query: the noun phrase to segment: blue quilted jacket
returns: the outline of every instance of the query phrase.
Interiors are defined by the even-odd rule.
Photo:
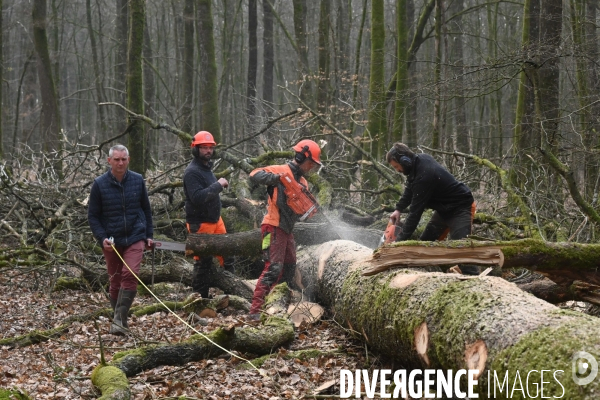
[[[132,171],[127,171],[121,182],[117,181],[109,170],[95,180],[92,186],[88,206],[88,221],[94,236],[100,243],[106,238],[113,237],[116,246],[128,246],[139,241],[153,237],[152,213],[146,187],[142,175]]]

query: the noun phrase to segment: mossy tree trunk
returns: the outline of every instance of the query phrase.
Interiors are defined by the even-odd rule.
[[[274,45],[273,16],[274,12],[270,0],[263,0],[263,82],[263,90],[262,97],[263,101],[269,104],[265,108],[269,114],[270,105],[273,103],[274,55]]]
[[[394,115],[392,138],[391,142],[401,142],[404,129],[404,125],[406,116],[406,100],[408,84],[408,39],[409,29],[407,17],[406,0],[396,0],[396,7],[397,45],[397,62]]]
[[[193,106],[194,72],[194,18],[195,20],[194,6],[195,0],[185,0],[183,12],[184,50],[183,48],[183,82],[186,82],[182,89],[182,98],[181,102],[182,106],[182,124],[181,129],[185,132],[192,134],[193,126],[193,116],[192,112]]]
[[[50,158],[59,159],[60,155],[52,153],[61,151],[62,147],[60,114],[57,93],[52,68],[48,46],[47,29],[47,0],[34,0],[32,4],[33,36],[34,45],[37,56],[38,64],[38,77],[42,101],[40,130],[41,130],[40,140],[43,152]],[[63,164],[59,161],[53,162],[53,167],[57,174],[61,174]]]
[[[144,115],[143,59],[142,58],[145,20],[145,0],[130,0],[129,8],[130,14],[128,55],[127,60],[127,105],[128,109],[138,114]],[[129,117],[129,123],[133,124],[129,133],[128,143],[128,147],[131,159],[129,167],[132,170],[144,175],[146,171],[146,137],[146,128],[144,122]]]
[[[129,0],[116,0],[116,15],[115,34],[116,48],[113,84],[116,89],[116,101],[120,104],[125,105],[127,100],[126,94],[127,90],[127,84],[126,80],[127,72],[127,57],[128,45],[129,23]],[[114,111],[116,118],[116,129],[120,132],[124,131],[127,124],[127,114],[118,108]],[[110,137],[107,131],[102,138],[103,140]]]
[[[91,376],[92,383],[102,391],[103,398],[116,399],[124,398],[121,393],[129,390],[127,378],[135,375],[143,371],[163,365],[184,365],[188,363],[218,356],[222,354],[227,350],[234,350],[241,353],[248,353],[260,356],[272,353],[276,349],[294,340],[294,326],[289,320],[275,317],[270,317],[258,327],[230,328],[225,329],[219,328],[206,335],[194,335],[188,339],[179,343],[156,345],[148,346],[115,354],[112,361],[107,365],[100,365],[95,368]]]
[[[255,112],[256,82],[258,67],[257,26],[258,28],[257,5],[257,0],[248,0],[248,65],[247,70],[246,97],[246,107],[248,119],[254,116]]]
[[[496,242],[476,242],[469,240],[442,242],[424,242],[410,241],[396,243],[392,246],[386,246],[377,250],[370,265],[374,267],[387,265],[388,267],[406,265],[409,260],[402,257],[404,253],[410,254],[411,250],[421,249],[423,258],[427,258],[427,250],[447,249],[448,253],[457,252],[463,249],[467,251],[474,249],[502,250],[503,258],[503,268],[521,267],[531,269],[548,277],[556,283],[567,286],[578,280],[600,285],[600,274],[596,271],[600,262],[600,245],[594,244],[564,243],[555,243],[538,240],[528,239],[523,240]],[[432,259],[431,265],[453,265],[459,262],[450,263],[437,263]],[[460,256],[454,253],[455,258]]]
[[[329,59],[330,55],[329,46],[329,34],[332,24],[330,17],[331,4],[329,0],[321,0],[320,9],[320,13],[318,31],[318,41],[319,45],[318,50],[318,74],[317,97],[317,108],[318,112],[323,114],[327,113],[330,100],[329,99],[329,84],[330,64]]]
[[[307,19],[307,9],[306,0],[292,0],[293,6],[293,15],[295,38],[300,58],[301,64],[299,82],[303,86],[299,96],[304,102],[312,107],[314,106],[313,102],[312,83],[311,78],[309,78],[310,72],[310,68],[308,56],[308,48]]]
[[[338,322],[357,332],[371,350],[398,361],[406,368],[454,370],[479,369],[477,390],[484,399],[488,388],[488,370],[502,379],[508,371],[512,383],[518,371],[563,370],[557,375],[562,387],[555,380],[544,378],[545,396],[556,396],[572,400],[595,399],[600,388],[600,379],[582,387],[575,384],[570,374],[573,354],[583,349],[594,355],[600,354],[599,319],[580,313],[562,310],[521,290],[503,279],[494,277],[463,279],[455,274],[436,273],[405,269],[390,271],[371,277],[362,277],[362,270],[371,257],[371,251],[353,242],[337,241],[309,248],[299,254],[298,266],[307,293],[311,292],[324,305],[329,307]],[[535,381],[540,385],[540,373],[529,378],[530,385]],[[509,393],[498,393],[496,399],[511,398]]]
[[[431,147],[438,149],[442,149],[445,148],[442,127],[442,114],[441,110],[442,106],[442,84],[441,80],[442,66],[442,50],[443,46],[442,41],[442,16],[443,0],[435,0],[435,19],[434,30],[435,34],[434,49],[434,67],[433,74],[434,98],[432,124],[432,130]]]
[[[211,132],[216,142],[220,143],[222,139],[221,132],[219,110],[219,99],[217,87],[218,78],[217,73],[214,39],[213,27],[212,4],[211,0],[198,0],[196,14],[197,12],[199,27],[197,40],[200,48],[199,55],[201,72],[200,75],[200,94],[202,129]]]
[[[364,149],[374,157],[378,157],[383,149],[387,144],[385,116],[386,108],[384,64],[385,66],[385,22],[384,15],[385,13],[383,0],[373,0],[371,3],[371,47],[370,70],[369,96],[368,107],[368,123],[366,132]]]
[[[86,15],[87,25],[90,43],[90,48],[92,56],[93,69],[94,73],[94,81],[96,92],[97,103],[101,103],[107,101],[104,92],[104,78],[100,70],[100,64],[98,54],[98,48],[96,40],[96,34],[94,30],[92,15],[91,0],[86,0]],[[107,130],[107,122],[105,114],[106,110],[106,107],[97,106],[97,113],[99,121],[98,125],[103,133]]]
[[[3,119],[2,117],[2,113],[0,113],[0,161],[4,160],[3,145],[4,135],[4,131],[2,127],[2,123]],[[3,43],[3,36],[2,32],[3,26],[3,0],[0,0],[0,43]],[[3,49],[0,45],[0,82],[4,82],[3,64]],[[3,102],[3,97],[2,88],[0,85],[0,108]]]

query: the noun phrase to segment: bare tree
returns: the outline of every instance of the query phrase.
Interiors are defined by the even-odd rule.
[[[145,15],[145,0],[130,0],[130,9],[129,42],[127,64],[127,105],[129,109],[139,114],[144,114],[143,56],[142,58],[144,37]],[[128,122],[132,125],[129,131],[128,145],[131,158],[130,169],[145,175],[147,166],[146,159],[146,127],[141,121],[137,121],[130,118]]]
[[[38,77],[42,102],[41,133],[40,137],[44,152],[49,153],[53,153],[62,150],[60,115],[56,89],[52,71],[52,66],[49,53],[46,29],[47,25],[46,13],[46,0],[35,0],[32,4],[32,15],[33,23],[34,41],[38,62]],[[61,163],[57,161],[54,166],[57,173],[61,173]]]

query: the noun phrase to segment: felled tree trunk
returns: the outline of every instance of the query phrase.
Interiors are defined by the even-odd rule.
[[[580,281],[575,281],[568,287],[558,285],[553,281],[545,277],[544,279],[536,280],[532,282],[516,285],[521,289],[533,295],[550,303],[555,304],[571,300],[580,301],[585,301],[596,305],[600,305],[600,286]]]
[[[583,386],[576,385],[571,377],[572,358],[575,353],[583,349],[591,354],[600,355],[600,320],[581,313],[565,311],[522,291],[515,285],[497,277],[466,277],[461,275],[422,272],[417,269],[403,269],[389,270],[373,276],[363,276],[362,272],[372,257],[371,250],[349,241],[335,241],[307,248],[300,254],[298,266],[302,276],[303,285],[323,304],[327,306],[338,321],[359,334],[372,350],[396,360],[408,368],[427,368],[447,370],[479,369],[477,390],[484,399],[488,388],[488,372],[499,375],[501,382],[508,371],[511,388],[518,370],[522,375],[533,370],[563,370],[558,376],[565,393],[563,398],[576,399],[595,399],[600,389],[600,379]],[[546,375],[544,396],[561,396],[563,390],[551,376]],[[539,383],[540,374],[528,380],[530,385],[533,378]],[[510,398],[505,392],[495,398]]]
[[[192,256],[215,255],[230,254],[243,257],[255,257],[261,254],[261,248],[262,236],[259,228],[253,230],[244,232],[220,235],[200,234],[189,234],[186,243],[186,256]],[[335,231],[330,228],[330,224],[324,223],[297,223],[293,231],[296,243],[300,245],[311,245],[318,244],[341,238]]]
[[[594,244],[564,243],[555,243],[529,239],[525,240],[498,242],[480,242],[469,240],[446,242],[416,242],[412,241],[396,243],[392,246],[384,246],[375,253],[371,266],[367,273],[397,266],[405,266],[416,265],[417,261],[424,265],[452,265],[458,263],[478,263],[476,256],[464,261],[460,257],[461,250],[468,254],[472,252],[501,252],[503,256],[503,268],[520,267],[529,268],[546,276],[561,286],[569,286],[576,280],[592,283],[600,286],[600,274],[597,270],[600,265],[600,245]],[[428,259],[428,253],[435,251],[446,250],[451,255],[440,261],[435,258]],[[486,265],[487,258],[480,257],[481,265]]]

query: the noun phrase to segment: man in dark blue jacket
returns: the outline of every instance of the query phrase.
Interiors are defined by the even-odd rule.
[[[464,183],[460,182],[432,157],[426,154],[415,154],[404,143],[395,143],[386,156],[386,160],[395,169],[407,177],[404,193],[396,205],[396,210],[391,214],[390,218],[395,225],[398,221],[401,213],[405,208],[410,207],[408,215],[396,240],[401,241],[408,240],[415,230],[425,209],[433,209],[434,213],[420,237],[421,241],[428,241],[443,240],[449,232],[450,239],[456,240],[464,238],[471,233],[473,216],[475,211],[475,204],[473,196],[470,190]]]
[[[121,145],[116,145],[109,149],[108,161],[110,168],[107,172],[94,180],[88,204],[88,220],[94,236],[101,245],[107,266],[110,283],[109,295],[114,314],[110,330],[111,334],[126,334],[128,327],[127,320],[129,310],[136,294],[137,280],[133,273],[138,274],[144,249],[153,246],[153,233],[152,214],[147,190],[142,175],[127,169],[130,159],[128,149]],[[113,250],[113,245],[120,256]]]
[[[207,131],[200,131],[194,137],[191,144],[193,159],[184,172],[183,183],[185,199],[186,224],[188,232],[192,233],[215,234],[223,234],[227,232],[221,216],[221,205],[220,194],[228,185],[228,181],[224,178],[217,179],[212,170],[213,164],[211,160],[214,154],[216,143],[211,133]],[[202,257],[194,256],[195,260],[192,281],[192,289],[196,292],[200,293],[203,298],[207,298],[209,294],[209,289],[212,282],[211,269],[213,257],[209,256]],[[233,259],[229,257],[225,259],[221,256],[217,256],[220,265],[230,272],[233,272]]]

